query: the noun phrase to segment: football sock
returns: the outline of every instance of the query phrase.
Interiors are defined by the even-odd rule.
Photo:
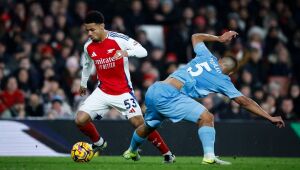
[[[145,140],[145,138],[141,138],[136,132],[135,130],[131,140],[130,147],[129,149],[134,152],[136,152],[138,148]]]
[[[95,126],[92,122],[89,122],[87,123],[83,126],[78,126],[78,127],[82,133],[83,133],[91,139],[94,143],[99,141],[100,137],[100,136]]]
[[[103,145],[104,141],[104,140],[101,136],[100,139],[96,142],[93,143],[98,146],[99,146]]]
[[[214,149],[215,135],[216,133],[214,127],[204,126],[203,126],[198,129],[198,134],[200,139],[202,143],[204,154],[205,157],[207,158],[211,158],[215,156],[214,153]]]
[[[148,141],[149,141],[160,151],[162,155],[167,155],[168,151],[170,156],[171,154],[171,153],[168,147],[165,143],[162,138],[158,132],[158,130],[157,132],[156,130],[152,132],[148,137]]]

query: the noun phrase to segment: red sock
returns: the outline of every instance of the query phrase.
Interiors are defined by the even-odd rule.
[[[160,151],[162,155],[170,151],[168,147],[165,143],[164,141],[158,132],[156,130],[152,132],[148,137],[148,141],[149,141]]]
[[[94,141],[94,143],[98,141],[99,141],[100,137],[100,136],[94,124],[91,121],[87,123],[83,126],[78,126],[78,127],[82,133],[83,133],[91,139],[93,143]]]

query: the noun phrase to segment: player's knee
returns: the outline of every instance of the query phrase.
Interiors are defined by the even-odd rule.
[[[89,120],[90,119],[86,118],[86,113],[85,113],[81,111],[79,111],[76,116],[75,121],[76,125],[80,126],[84,126]]]
[[[214,122],[214,115],[211,113],[207,111],[205,112],[201,115],[201,120],[203,120],[205,122],[209,123],[210,122]]]
[[[208,111],[205,111],[202,115],[201,113],[199,124],[201,126],[205,126],[203,125],[209,126],[213,126],[214,122],[214,115]]]
[[[145,138],[151,133],[155,130],[155,128],[151,128],[146,125],[147,124],[143,124],[139,126],[136,130],[136,132],[140,137]]]
[[[144,124],[144,120],[142,116],[136,116],[129,119],[129,120],[131,124],[132,124],[134,128],[138,128],[139,126]]]

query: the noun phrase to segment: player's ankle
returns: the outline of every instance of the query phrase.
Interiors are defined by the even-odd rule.
[[[206,153],[205,155],[204,153],[204,158],[207,159],[214,159],[215,158],[215,154],[213,153]]]
[[[104,144],[105,140],[101,137],[100,138],[97,142],[94,142],[94,145],[100,146]]]
[[[163,156],[168,155],[172,155],[171,151],[169,151],[163,154],[161,155]]]

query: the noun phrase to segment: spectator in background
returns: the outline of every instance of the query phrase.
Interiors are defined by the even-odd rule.
[[[74,79],[79,77],[80,75],[80,68],[78,59],[74,56],[72,56],[67,59],[63,75],[62,76],[60,83],[62,86],[62,87],[66,93],[69,99],[70,98],[72,97],[71,91],[69,90],[68,89],[72,86]],[[79,88],[78,89],[79,91]]]
[[[274,96],[270,95],[269,95],[267,96],[266,97],[266,98],[263,104],[264,105],[265,105],[266,109],[267,107],[269,111],[268,113],[272,116],[274,116],[277,111],[277,105],[276,98]]]
[[[138,32],[137,30],[139,26],[145,23],[145,15],[143,11],[143,5],[141,1],[142,0],[132,0],[131,3],[129,11],[125,16],[126,26],[126,28],[128,28],[130,33]],[[131,34],[130,36],[132,36]]]
[[[73,18],[73,23],[76,28],[77,25],[77,27],[82,25],[85,17],[87,13],[88,7],[86,6],[88,6],[86,2],[82,0],[78,1],[77,1],[75,5],[75,12]]]
[[[43,99],[44,102],[47,103],[51,101],[54,96],[58,95],[59,89],[60,91],[60,86],[59,82],[56,78],[52,77],[48,80],[46,80],[45,79],[44,84],[41,90]]]
[[[263,91],[262,87],[258,86],[256,86],[255,88],[254,86],[253,93],[252,97],[253,95],[253,100],[255,101],[259,104],[263,102],[265,95],[264,91]]]
[[[30,83],[30,89],[32,92],[37,91],[40,86],[41,82],[41,78],[42,74],[38,72],[35,66],[36,65],[33,65],[28,57],[22,57],[24,58],[20,58],[18,67],[17,71],[21,69],[21,70],[23,69],[27,71],[28,75],[28,80]]]
[[[145,14],[146,18],[145,20],[145,24],[158,24],[157,18],[160,16],[160,1],[158,0],[146,0],[145,3],[146,7],[145,5]]]
[[[29,83],[29,78],[28,71],[25,69],[20,69],[17,74],[16,76],[17,76],[18,85],[23,92],[25,96],[25,98],[28,98],[31,93],[32,90],[31,89],[32,87],[30,81]]]
[[[3,60],[1,61],[10,68],[13,66],[14,62],[13,58],[7,53],[7,48],[5,44],[5,42],[0,41],[0,60]]]
[[[186,7],[183,9],[182,15],[181,19],[182,17],[182,21],[179,22],[181,22],[187,27],[193,28],[194,26],[193,24],[194,12],[192,8],[193,7],[188,7],[190,6]]]
[[[253,75],[246,69],[244,69],[241,74],[240,80],[239,78],[238,81],[238,85],[240,89],[242,86],[250,86],[248,87],[253,88],[254,86],[253,79]]]
[[[58,96],[54,96],[51,101],[51,104],[50,109],[47,113],[48,120],[49,119],[69,119],[73,118],[73,116],[70,109],[69,108],[71,107],[64,107],[64,103],[62,97]]]
[[[82,102],[86,99],[86,96],[80,96],[79,90],[80,88],[80,82],[81,82],[80,78],[75,78],[73,81],[73,83],[71,87],[71,95],[73,96],[69,97],[69,98],[72,110],[74,113],[78,110],[77,109]]]
[[[271,64],[270,65],[269,75],[272,76],[278,76],[291,77],[292,71],[290,68],[291,68],[291,64],[289,54],[286,48],[282,43],[278,43],[276,46],[275,51],[275,55],[268,56]]]
[[[44,107],[42,103],[41,102],[40,96],[38,94],[34,93],[30,95],[28,104],[27,104],[25,108],[26,116],[27,117],[43,117],[44,115]]]
[[[112,20],[111,27],[111,31],[118,32],[125,34],[132,35],[132,33],[131,33],[127,30],[125,25],[124,22],[123,18],[120,16],[115,16]]]
[[[160,14],[155,15],[155,17],[154,17],[158,24],[159,23],[163,25],[170,26],[172,26],[176,23],[179,17],[179,15],[177,9],[172,0],[161,0],[161,10]]]
[[[254,80],[255,84],[257,83],[261,84],[266,82],[267,76],[267,69],[265,64],[263,60],[262,59],[262,50],[258,47],[251,47],[250,50],[250,59],[247,64],[246,62],[245,69],[248,70],[252,75],[256,75],[253,78],[253,82]]]
[[[163,49],[162,49],[158,47],[153,47],[155,48],[151,51],[150,55],[150,59],[153,67],[154,67],[158,69],[159,73],[163,73],[165,68],[165,64],[161,61],[164,61],[164,53]],[[160,78],[161,80],[161,77]]]
[[[18,87],[17,81],[15,77],[9,77],[7,81],[5,90],[3,90],[0,94],[0,116],[3,118],[8,118],[15,117],[23,119],[25,116],[25,112],[24,108],[25,106],[24,99],[24,95],[23,93]]]
[[[153,45],[149,40],[147,36],[147,33],[143,30],[138,30],[137,33],[137,41],[148,51],[153,51],[151,50],[155,47]]]
[[[282,119],[289,120],[296,120],[298,119],[297,115],[294,111],[294,107],[293,100],[290,98],[283,98],[280,105],[280,108],[276,114],[277,115],[279,115],[284,118]]]

